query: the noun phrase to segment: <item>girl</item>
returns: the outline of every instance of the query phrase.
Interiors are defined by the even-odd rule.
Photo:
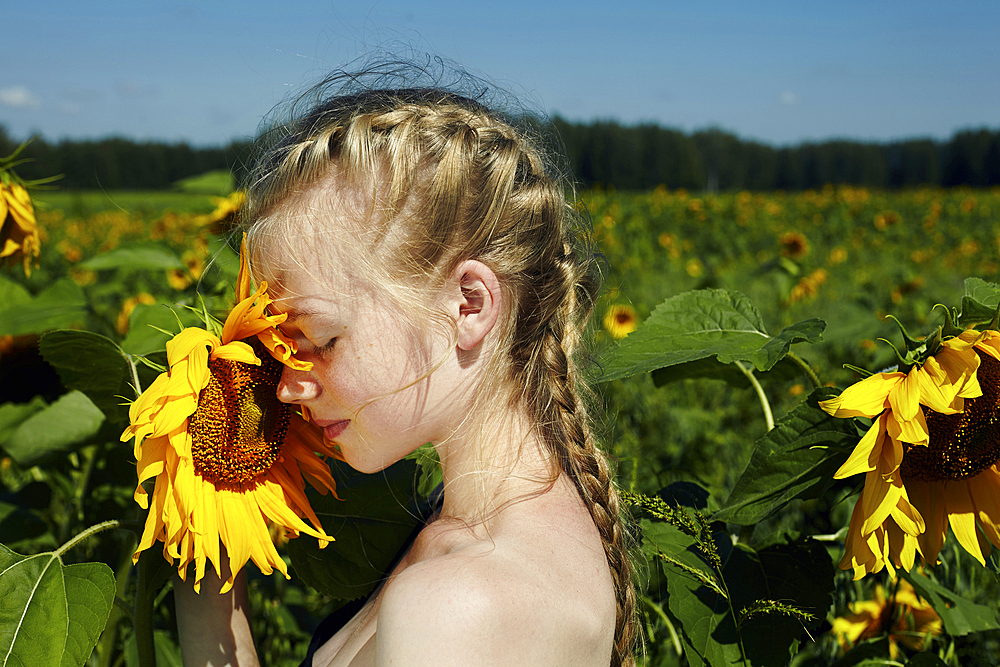
[[[343,86],[299,119],[277,127],[278,139],[262,156],[252,177],[241,219],[247,223],[254,277],[268,282],[278,310],[289,315],[282,329],[299,343],[299,357],[314,363],[310,372],[284,368],[278,399],[303,407],[356,470],[378,472],[431,441],[443,464],[443,503],[371,598],[335,633],[315,639],[306,665],[631,665],[636,632],[631,571],[611,471],[592,438],[574,357],[597,290],[590,258],[576,251],[573,228],[579,217],[566,195],[570,188],[530,132],[472,98],[438,88],[377,88],[362,83],[387,74],[376,70],[365,77],[337,76],[322,87]],[[233,592],[213,596],[210,584],[198,596],[178,580],[177,605],[185,664],[257,664],[247,617],[245,584],[239,578]]]

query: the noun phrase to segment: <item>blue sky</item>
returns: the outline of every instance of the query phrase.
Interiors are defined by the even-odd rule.
[[[378,46],[399,43],[444,56],[516,90],[534,106],[572,120],[615,119],[625,123],[648,121],[687,131],[713,126],[774,145],[832,138],[882,140],[920,136],[946,138],[958,129],[1000,125],[1000,1],[811,1],[701,2],[509,0],[505,2],[362,0],[250,0],[189,3],[166,0],[37,0],[3,3],[0,20],[6,28],[0,46],[0,123],[18,140],[38,132],[48,140],[115,136],[216,145],[253,135],[260,120],[273,106],[334,68]]]

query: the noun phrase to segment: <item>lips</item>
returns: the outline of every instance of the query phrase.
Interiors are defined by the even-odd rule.
[[[341,420],[339,421],[333,422],[323,426],[325,438],[329,440],[335,440],[346,428],[349,424],[351,420]]]

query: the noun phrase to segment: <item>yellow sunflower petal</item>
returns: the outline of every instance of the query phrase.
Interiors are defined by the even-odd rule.
[[[875,471],[881,453],[881,449],[887,437],[885,433],[887,413],[883,413],[871,426],[855,448],[847,460],[834,475],[834,479],[842,479],[863,472]]]
[[[968,478],[968,485],[972,499],[976,509],[976,517],[980,526],[994,545],[1000,548],[1000,475],[993,466],[984,470],[978,475]]]
[[[236,575],[250,558],[252,537],[246,527],[254,518],[250,513],[241,493],[225,490],[217,493],[217,516],[219,520],[219,531],[220,537],[228,552],[230,575],[224,583],[220,592],[224,593],[230,590],[235,580]]]
[[[22,246],[18,243],[11,239],[6,239],[3,247],[0,251],[0,258],[11,256],[22,249]]]
[[[254,365],[260,365],[261,362],[250,345],[241,341],[234,341],[215,348],[211,354],[211,358],[215,360],[223,359],[233,361]]]
[[[949,524],[960,544],[985,567],[985,559],[981,550],[976,522],[975,509],[967,482],[962,480],[945,483],[945,492],[947,496],[947,511]]]
[[[938,556],[943,545],[947,530],[947,509],[940,484],[923,482],[918,480],[909,480],[907,484],[907,491],[911,502],[920,513],[925,522],[925,530],[918,538],[920,551],[925,561],[931,564],[936,564]]]
[[[987,331],[986,334],[975,346],[978,350],[987,354],[1000,361],[1000,334],[993,331]]]
[[[861,532],[866,535],[873,533],[876,529],[882,525],[902,496],[902,484],[896,479],[885,480],[876,470],[866,474],[865,484],[860,501],[863,507],[864,517]]]
[[[913,367],[889,394],[888,400],[893,412],[901,422],[905,422],[913,419],[920,410],[921,380],[926,377],[921,368]]]
[[[863,416],[872,418],[880,414],[888,405],[888,399],[891,392],[902,382],[906,375],[900,372],[875,374],[847,388],[837,397],[819,402],[819,406],[825,411],[832,416],[840,418]]]
[[[133,563],[137,562],[141,552],[151,547],[157,540],[162,539],[164,524],[162,517],[165,497],[168,493],[167,483],[157,484],[154,489],[150,507],[139,543],[133,555]]]
[[[909,502],[904,488],[902,497],[898,500],[896,505],[890,512],[891,521],[887,521],[887,525],[893,525],[897,527],[905,534],[914,538],[923,533],[926,527],[923,518],[915,507]]]
[[[918,376],[919,392],[919,402],[937,412],[944,414],[952,414],[960,411],[955,404],[960,391],[966,388],[969,381],[975,378],[974,372],[967,375],[956,378],[955,373],[951,372],[942,364],[948,362],[949,358],[942,351],[938,356],[929,358],[925,363]]]
[[[906,571],[912,570],[915,560],[917,548],[917,541],[916,536],[903,531],[892,519],[886,523],[886,529],[889,537],[890,551],[896,565]]]
[[[242,301],[251,295],[254,291],[250,275],[247,245],[246,233],[244,233],[241,241],[240,258],[240,266],[237,279],[236,294],[236,298],[237,302]]]
[[[135,501],[144,509],[148,508],[147,492],[142,486],[143,482],[157,476],[165,470],[165,450],[167,441],[166,437],[147,439],[142,447],[141,456],[137,462],[138,484],[134,496]]]

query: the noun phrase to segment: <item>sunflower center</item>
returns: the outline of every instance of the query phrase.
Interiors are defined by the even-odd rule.
[[[262,363],[258,366],[227,360],[209,360],[210,379],[208,385],[200,392],[198,409],[189,419],[189,432],[192,438],[192,455],[195,471],[203,477],[217,484],[246,484],[270,468],[278,458],[288,429],[290,406],[277,400],[276,392],[282,366],[255,339],[251,344]]]
[[[929,481],[955,480],[973,476],[1000,460],[1000,375],[1000,362],[986,354],[980,354],[980,365],[977,375],[984,395],[973,399],[966,399],[962,413],[947,416],[923,407],[929,433],[929,443],[927,447],[904,444],[904,455],[901,467],[902,478]]]

